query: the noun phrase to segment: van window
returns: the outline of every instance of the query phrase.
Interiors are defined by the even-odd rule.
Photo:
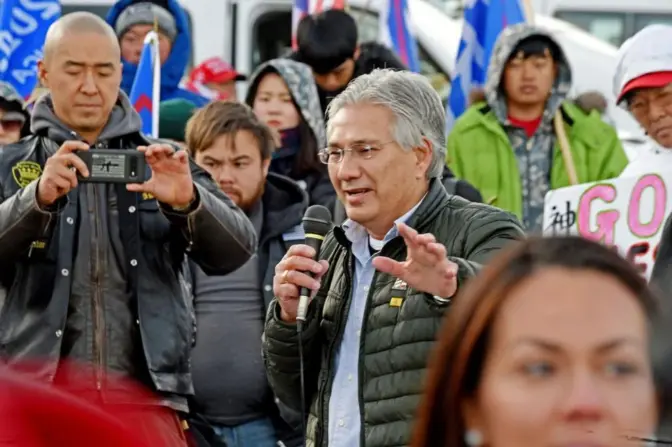
[[[663,24],[672,25],[672,14],[666,13],[643,13],[621,12],[585,11],[559,11],[555,13],[555,17],[573,24],[601,39],[616,46],[620,46],[625,40],[632,36],[645,27],[652,24]]]
[[[644,28],[649,25],[656,24],[672,25],[672,14],[634,14],[635,18],[634,19],[634,33],[638,32]]]
[[[622,13],[600,12],[566,11],[559,11],[554,15],[560,19],[569,22],[604,41],[612,44],[618,47],[628,36],[626,28],[626,14]]]
[[[92,13],[104,19],[105,19],[110,8],[109,6],[93,5],[89,4],[87,5],[61,5],[62,15],[66,15],[70,13],[80,11],[84,11]],[[191,37],[192,41],[192,52],[186,71],[190,70],[193,66],[193,33]],[[184,10],[186,14],[189,25],[190,30],[193,29],[193,25],[192,18],[188,10],[185,8]]]
[[[262,63],[275,58],[286,56],[291,50],[291,11],[270,11],[261,15],[255,22],[252,33],[253,37],[253,44],[251,65],[253,70]]]

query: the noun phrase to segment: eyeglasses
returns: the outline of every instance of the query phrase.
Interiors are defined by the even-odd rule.
[[[23,121],[14,119],[0,119],[0,124],[2,128],[6,131],[11,132],[15,131],[20,130],[24,123]]]
[[[356,158],[364,160],[368,160],[372,158],[376,152],[380,151],[383,146],[394,142],[393,140],[388,142],[376,145],[360,143],[353,144],[348,148],[341,148],[329,147],[322,150],[318,153],[320,161],[325,164],[339,164],[344,158],[346,153],[349,152]]]

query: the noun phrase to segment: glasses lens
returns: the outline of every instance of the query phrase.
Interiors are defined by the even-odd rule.
[[[23,122],[19,120],[0,120],[0,123],[5,130],[10,131],[15,131],[19,130],[22,126]]]

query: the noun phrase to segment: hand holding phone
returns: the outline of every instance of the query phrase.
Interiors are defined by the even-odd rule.
[[[191,205],[197,197],[191,171],[188,153],[183,150],[177,150],[168,144],[155,144],[148,146],[139,146],[137,150],[144,154],[146,162],[151,170],[151,178],[142,183],[129,183],[126,187],[128,191],[151,194],[160,202],[176,209],[182,209]]]
[[[143,183],[146,179],[146,165],[144,153],[135,149],[96,149],[91,150],[77,151],[76,154],[85,164],[89,173],[89,177],[79,177],[79,182],[100,183]]]
[[[45,164],[43,173],[40,177],[38,185],[37,198],[39,204],[43,206],[50,206],[78,185],[79,179],[86,179],[89,175],[89,170],[86,164],[82,159],[75,154],[78,152],[86,153],[89,149],[89,145],[85,142],[73,140],[64,142],[54,155],[48,158]]]

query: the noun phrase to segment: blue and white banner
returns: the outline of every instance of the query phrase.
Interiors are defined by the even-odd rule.
[[[459,47],[448,107],[446,111],[447,118],[446,129],[448,133],[457,118],[465,111],[468,106],[469,95],[472,89],[482,87],[486,79],[489,60],[497,38],[503,29],[514,24],[525,22],[525,10],[521,0],[464,0],[464,17],[462,35]]]
[[[23,98],[28,98],[37,84],[37,63],[44,56],[42,51],[48,28],[61,16],[61,6],[59,0],[0,0],[0,79],[11,84]]]

